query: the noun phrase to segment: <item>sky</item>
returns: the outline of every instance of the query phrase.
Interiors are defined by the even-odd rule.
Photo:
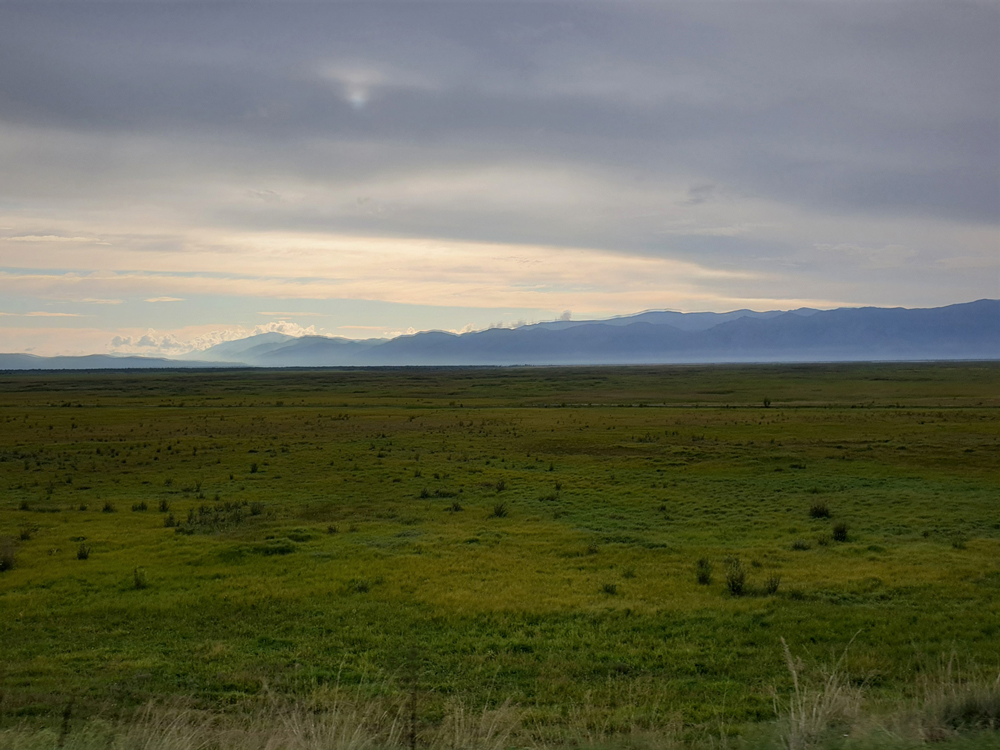
[[[462,331],[564,318],[600,318],[648,310],[715,311],[870,305],[932,307],[1000,295],[1000,2],[892,1],[684,2],[421,2],[63,2],[2,0],[0,4],[0,351],[46,355],[106,352],[175,355],[263,331],[370,338],[430,329]]]

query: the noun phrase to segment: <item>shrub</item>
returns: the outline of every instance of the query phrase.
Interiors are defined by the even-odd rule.
[[[848,542],[848,525],[844,522],[839,522],[834,526],[832,535],[835,542]]]
[[[451,504],[450,509],[451,513],[460,512],[464,510],[462,505],[457,501],[456,501]]]
[[[11,570],[16,566],[16,548],[13,540],[8,538],[0,539],[0,572]]]
[[[158,508],[160,513],[167,513],[170,508],[169,502],[165,499],[160,500]]]
[[[825,502],[816,502],[811,505],[809,513],[812,518],[828,518],[832,515]]]
[[[30,540],[35,530],[35,528],[29,525],[26,525],[20,528],[19,535],[20,541],[26,541]]]
[[[79,511],[87,511],[89,507],[85,504],[81,503],[78,508]]]
[[[164,519],[164,527],[169,528],[173,528],[178,525],[177,521],[173,513],[169,513]]]
[[[696,578],[699,585],[710,585],[712,581],[713,565],[707,558],[700,558],[696,564]]]
[[[371,582],[366,579],[351,579],[347,585],[348,590],[353,593],[366,593],[370,591],[371,587]]]
[[[967,546],[967,539],[965,535],[958,533],[953,536],[951,540],[951,545],[954,549],[959,550],[965,550]]]
[[[259,501],[252,501],[249,506],[251,516],[258,516],[262,514],[265,506],[263,502]]]
[[[792,550],[801,551],[809,550],[812,546],[806,540],[800,539],[794,540],[791,546]]]
[[[250,473],[257,473],[258,471],[258,465],[256,462],[252,462],[250,466]]]
[[[338,533],[338,527],[335,525],[330,524],[332,525],[328,525],[327,532],[330,535]]]
[[[498,493],[504,491],[506,488],[506,483],[504,479],[499,479],[496,483],[495,488]]]
[[[133,574],[134,588],[138,590],[144,589],[148,587],[148,580],[144,569],[140,567],[135,567]]]
[[[91,548],[86,544],[81,542],[78,548],[77,553],[77,560],[85,560],[89,559]]]
[[[489,517],[503,518],[508,516],[508,510],[506,502],[500,502],[495,504],[494,504],[492,513]]]
[[[744,595],[746,584],[746,570],[741,560],[737,557],[731,557],[726,560],[726,585],[728,590],[732,596],[737,597]]]
[[[132,504],[131,509],[134,512],[144,512],[148,510],[148,504],[144,501],[140,501],[142,502]]]
[[[617,584],[613,583],[604,583],[601,590],[605,594],[612,596],[614,596],[618,594]]]
[[[26,511],[30,511],[30,503],[26,500],[21,500],[19,504],[19,510]]]
[[[107,513],[112,513],[116,510],[114,505],[109,501],[105,501],[102,508],[102,512]]]
[[[780,586],[781,578],[778,574],[771,574],[768,578],[765,584],[765,594],[772,595],[776,594]]]
[[[622,577],[627,580],[636,578],[636,573],[634,567],[629,567],[624,570],[622,576]]]
[[[430,493],[428,489],[423,487],[419,494],[419,498],[422,499],[426,499],[430,497]]]

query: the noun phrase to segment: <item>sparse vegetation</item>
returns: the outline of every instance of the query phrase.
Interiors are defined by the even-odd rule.
[[[90,556],[91,552],[91,547],[85,543],[81,542],[77,550],[76,556],[78,560],[88,560]]]
[[[831,517],[831,513],[826,503],[824,502],[815,502],[810,507],[809,515],[813,518],[818,519],[825,519]]]
[[[726,561],[726,586],[731,596],[736,597],[742,596],[745,592],[747,575],[745,567],[738,557],[729,557]]]
[[[712,578],[713,568],[712,564],[708,559],[703,557],[698,560],[696,566],[696,579],[699,585],[707,586],[712,583]]]
[[[489,747],[454,740],[487,713],[455,708],[486,705],[524,719],[499,745],[517,747],[754,747],[752,738],[788,736],[792,677],[782,659],[781,636],[806,665],[822,662],[859,632],[838,672],[861,697],[861,712],[827,722],[811,746],[838,741],[860,747],[870,722],[898,737],[964,738],[989,726],[992,695],[984,675],[922,690],[940,656],[955,648],[963,664],[994,663],[998,479],[992,466],[998,365],[919,365],[338,371],[1,375],[0,534],[10,535],[18,566],[0,579],[5,641],[0,747],[17,746],[3,732],[51,730],[53,747],[70,697],[76,701],[65,747],[103,726],[92,747],[140,747],[140,728],[152,748],[175,717],[205,747],[290,746],[285,725],[252,724],[273,698],[297,722],[297,750],[308,750],[307,728],[332,720],[333,704],[386,714],[386,728],[416,694],[417,744],[424,748]],[[65,511],[108,504],[125,509],[144,504],[162,515]],[[800,691],[820,694],[819,668],[797,666]],[[83,402],[71,429],[60,403]],[[378,733],[364,734],[370,747],[396,748]],[[151,698],[149,723],[130,713]],[[760,409],[762,392],[782,408]],[[412,649],[416,688],[407,682]],[[796,539],[814,549],[793,553]]]
[[[834,541],[843,543],[848,541],[848,526],[846,522],[838,522],[833,528],[832,537]]]
[[[16,565],[16,546],[13,540],[5,537],[0,539],[0,572],[5,572],[14,569]]]

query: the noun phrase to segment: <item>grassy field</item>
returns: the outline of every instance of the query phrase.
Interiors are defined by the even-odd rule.
[[[809,669],[837,663],[847,689],[862,686],[873,705],[904,705],[946,667],[987,682],[1000,668],[1000,364],[793,365],[789,366],[0,374],[0,564],[1,726],[57,724],[70,701],[79,720],[181,697],[191,709],[221,711],[265,700],[309,700],[325,692],[415,703],[420,737],[430,737],[459,704],[480,709],[511,702],[537,742],[598,729],[602,737],[648,729],[691,738],[751,733],[787,705],[793,687],[781,640]]]

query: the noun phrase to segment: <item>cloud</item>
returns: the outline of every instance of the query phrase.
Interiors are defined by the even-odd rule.
[[[0,312],[0,316],[9,317],[41,317],[64,318],[69,318],[86,317],[81,314],[43,311],[33,311],[35,312],[18,313]]]
[[[8,242],[29,243],[55,243],[92,244],[105,245],[110,244],[93,238],[55,235],[19,235],[0,238],[0,240]]]
[[[116,305],[123,304],[124,300],[120,299],[109,299],[87,298],[80,300],[85,303],[93,304],[108,305]]]
[[[159,297],[149,298],[144,301],[150,303],[174,302],[181,301],[185,299],[176,297],[162,296],[164,297]]]
[[[129,353],[158,354],[166,356],[177,356],[206,349],[218,344],[264,333],[275,332],[297,337],[319,334],[314,326],[305,327],[282,320],[278,320],[248,328],[239,326],[205,331],[191,336],[186,336],[180,332],[159,332],[149,328],[145,333],[134,335],[117,335],[110,339],[109,349],[115,353]]]
[[[140,330],[119,334],[137,343],[150,323],[161,338],[218,296],[271,299],[246,308],[314,306],[313,299],[448,307],[455,310],[449,329],[470,320],[469,307],[491,309],[477,320],[530,318],[538,309],[623,314],[644,308],[709,309],[800,301],[924,305],[995,295],[1000,197],[1000,53],[995,37],[1000,10],[994,3],[931,2],[914,4],[768,3],[252,4],[234,14],[222,3],[191,12],[184,4],[137,5],[111,19],[79,4],[0,4],[0,229],[0,295],[24,309],[42,309],[53,301],[141,299],[187,303],[145,306]],[[175,336],[185,346],[195,334]]]
[[[322,313],[310,312],[268,311],[263,312],[259,312],[258,315],[271,316],[285,316],[289,317],[293,316],[306,317],[327,317],[327,315]]]

